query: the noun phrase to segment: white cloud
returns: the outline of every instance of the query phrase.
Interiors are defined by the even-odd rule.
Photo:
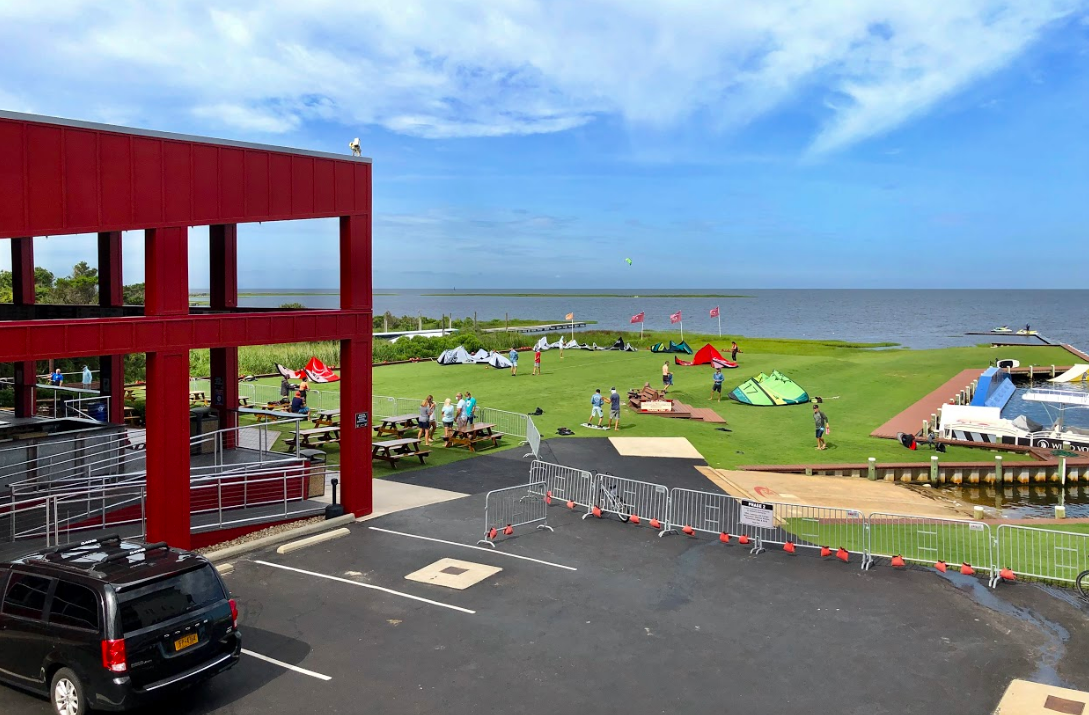
[[[835,98],[814,108],[824,123],[816,129],[811,151],[824,153],[890,130],[976,80],[1008,64],[1054,22],[1089,6],[1086,0],[935,0],[905,3],[870,0],[842,3],[819,0],[751,0],[722,4],[691,0],[419,0],[361,3],[344,0],[222,2],[212,11],[198,3],[68,0],[63,3],[0,3],[0,58],[5,65],[0,94],[29,98],[42,112],[136,117],[158,126],[181,111],[209,126],[269,134],[292,131],[310,119],[325,119],[348,125],[376,125],[408,135],[437,138],[559,132],[582,125],[601,115],[616,115],[631,124],[662,130],[696,119],[725,130],[748,122],[817,90]]]

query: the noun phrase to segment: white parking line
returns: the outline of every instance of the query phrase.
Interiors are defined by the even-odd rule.
[[[277,665],[286,669],[324,681],[328,681],[333,679],[329,676],[295,666],[243,648],[241,651],[244,654],[272,664]]]
[[[255,560],[251,563],[258,564],[311,576],[340,582],[351,585],[379,591],[389,594],[469,614],[475,614],[476,611],[428,599],[395,590],[338,577],[259,560]]]
[[[440,543],[467,548],[480,550],[492,554],[501,555],[533,562],[571,571],[577,571],[577,568],[511,553],[503,552],[478,546],[466,544],[430,537],[390,530],[372,526],[368,529],[384,533]]]

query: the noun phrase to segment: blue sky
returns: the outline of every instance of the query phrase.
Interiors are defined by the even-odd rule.
[[[673,288],[878,287],[1085,287],[1082,271],[1065,269],[1063,257],[1085,255],[1089,219],[1089,0],[951,0],[913,3],[765,1],[713,3],[690,0],[491,0],[403,0],[397,3],[275,0],[215,4],[140,1],[31,3],[0,0],[0,108],[113,123],[343,152],[356,135],[374,164],[375,285],[400,287]],[[240,227],[242,288],[293,287],[336,288],[336,228],[329,221]],[[60,273],[95,253],[88,237],[56,237],[37,241],[38,262]],[[192,229],[190,284],[207,285],[206,230]],[[142,240],[126,236],[126,281],[142,280]]]

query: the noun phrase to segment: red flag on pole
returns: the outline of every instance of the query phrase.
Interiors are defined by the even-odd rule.
[[[719,315],[719,307],[716,306],[710,310],[710,317],[718,317]]]
[[[630,321],[632,324],[636,323],[640,323],[644,322],[645,312],[641,312],[633,316],[632,316]]]
[[[565,319],[569,321],[573,321],[574,318],[573,313],[570,313],[566,314]]]
[[[675,324],[681,321],[681,311],[671,314],[670,318],[671,324]]]

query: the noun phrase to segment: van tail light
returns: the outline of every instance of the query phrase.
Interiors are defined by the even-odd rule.
[[[232,619],[232,627],[237,630],[238,620],[238,609],[236,601],[232,598],[233,599],[229,599],[229,603],[231,611]]]
[[[125,641],[121,639],[119,640],[104,640],[101,642],[102,658],[102,664],[105,669],[114,673],[124,673],[128,670],[126,654]]]

